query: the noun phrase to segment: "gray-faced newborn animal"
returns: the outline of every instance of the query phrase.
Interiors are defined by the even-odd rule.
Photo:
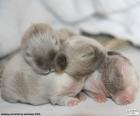
[[[34,70],[31,65],[29,65],[25,58],[24,58],[22,53],[19,53],[14,56],[7,64],[3,72],[2,79],[2,98],[10,102],[19,102],[28,103],[34,105],[39,105],[49,103],[61,105],[76,105],[79,101],[79,99],[75,97],[81,90],[83,88],[85,80],[89,74],[91,74],[100,64],[105,57],[105,51],[103,47],[99,43],[92,39],[80,36],[74,36],[69,39],[67,39],[61,47],[60,50],[56,56],[54,60],[54,64],[57,72],[52,72],[46,75],[42,75]],[[34,55],[35,53],[40,51],[36,51],[35,50]]]
[[[99,69],[92,74],[91,75],[87,80],[84,87],[84,90],[87,94],[98,102],[105,102],[107,97],[111,97],[114,101],[116,104],[123,105],[129,104],[133,102],[135,98],[136,94],[138,90],[138,76],[134,68],[128,59],[120,54],[115,52],[109,51],[107,54],[107,55],[104,62],[100,65]]]

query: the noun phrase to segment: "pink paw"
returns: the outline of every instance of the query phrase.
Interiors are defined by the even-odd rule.
[[[107,100],[106,96],[100,95],[96,95],[95,98],[96,102],[102,103],[107,101]]]
[[[86,96],[84,93],[80,93],[77,97],[80,101],[85,101],[87,97]]]
[[[68,102],[68,106],[75,106],[79,104],[77,103],[81,102],[77,99],[73,99]]]

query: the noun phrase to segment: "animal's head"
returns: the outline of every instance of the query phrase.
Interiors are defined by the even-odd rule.
[[[38,23],[40,24],[34,24],[30,27],[28,28],[23,37],[23,40],[21,44],[21,49],[24,57],[28,64],[32,67],[34,71],[40,74],[46,74],[52,70],[53,70],[54,64],[53,64],[56,54],[60,47],[60,43],[56,33],[53,29],[46,24],[42,23]]]
[[[81,78],[90,74],[93,72],[94,72],[104,59],[105,57],[105,50],[103,46],[96,41],[90,38],[85,37],[81,36],[74,36],[65,41],[60,51],[56,57],[55,62],[56,69],[57,71],[61,71],[63,70],[68,74],[76,78]]]

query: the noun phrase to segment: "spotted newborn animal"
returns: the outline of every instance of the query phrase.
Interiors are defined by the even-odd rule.
[[[22,55],[22,53],[19,53],[14,56],[7,64],[3,72],[2,79],[2,89],[1,87],[2,98],[9,102],[19,102],[26,103],[34,105],[39,105],[49,103],[61,105],[66,105],[71,106],[75,105],[79,103],[79,99],[75,97],[80,92],[84,85],[85,80],[89,74],[91,74],[100,64],[105,57],[105,52],[103,47],[97,42],[89,38],[84,37],[80,36],[74,36],[69,39],[67,39],[61,47],[60,50],[56,56],[54,60],[56,69],[57,72],[52,72],[47,75],[42,75],[38,73],[35,72],[32,68],[26,61]]]
[[[107,97],[111,97],[114,101],[116,104],[123,105],[129,104],[133,102],[135,98],[136,94],[138,90],[138,76],[134,68],[128,59],[120,54],[115,52],[109,51],[106,56],[105,60],[99,68],[99,69],[92,74],[91,75],[87,80],[84,87],[84,90],[87,94],[98,102],[105,102]]]

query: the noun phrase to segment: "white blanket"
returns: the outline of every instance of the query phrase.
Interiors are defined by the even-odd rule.
[[[50,24],[56,28],[64,27],[68,27],[78,31],[83,30],[92,33],[100,33],[102,32],[111,34],[115,36],[123,39],[127,39],[131,41],[136,45],[140,45],[140,14],[139,16],[140,8],[140,0],[114,0],[116,1],[110,0],[0,0],[0,57],[6,55],[17,48],[20,44],[21,38],[25,30],[33,23],[42,22],[46,22]]]

